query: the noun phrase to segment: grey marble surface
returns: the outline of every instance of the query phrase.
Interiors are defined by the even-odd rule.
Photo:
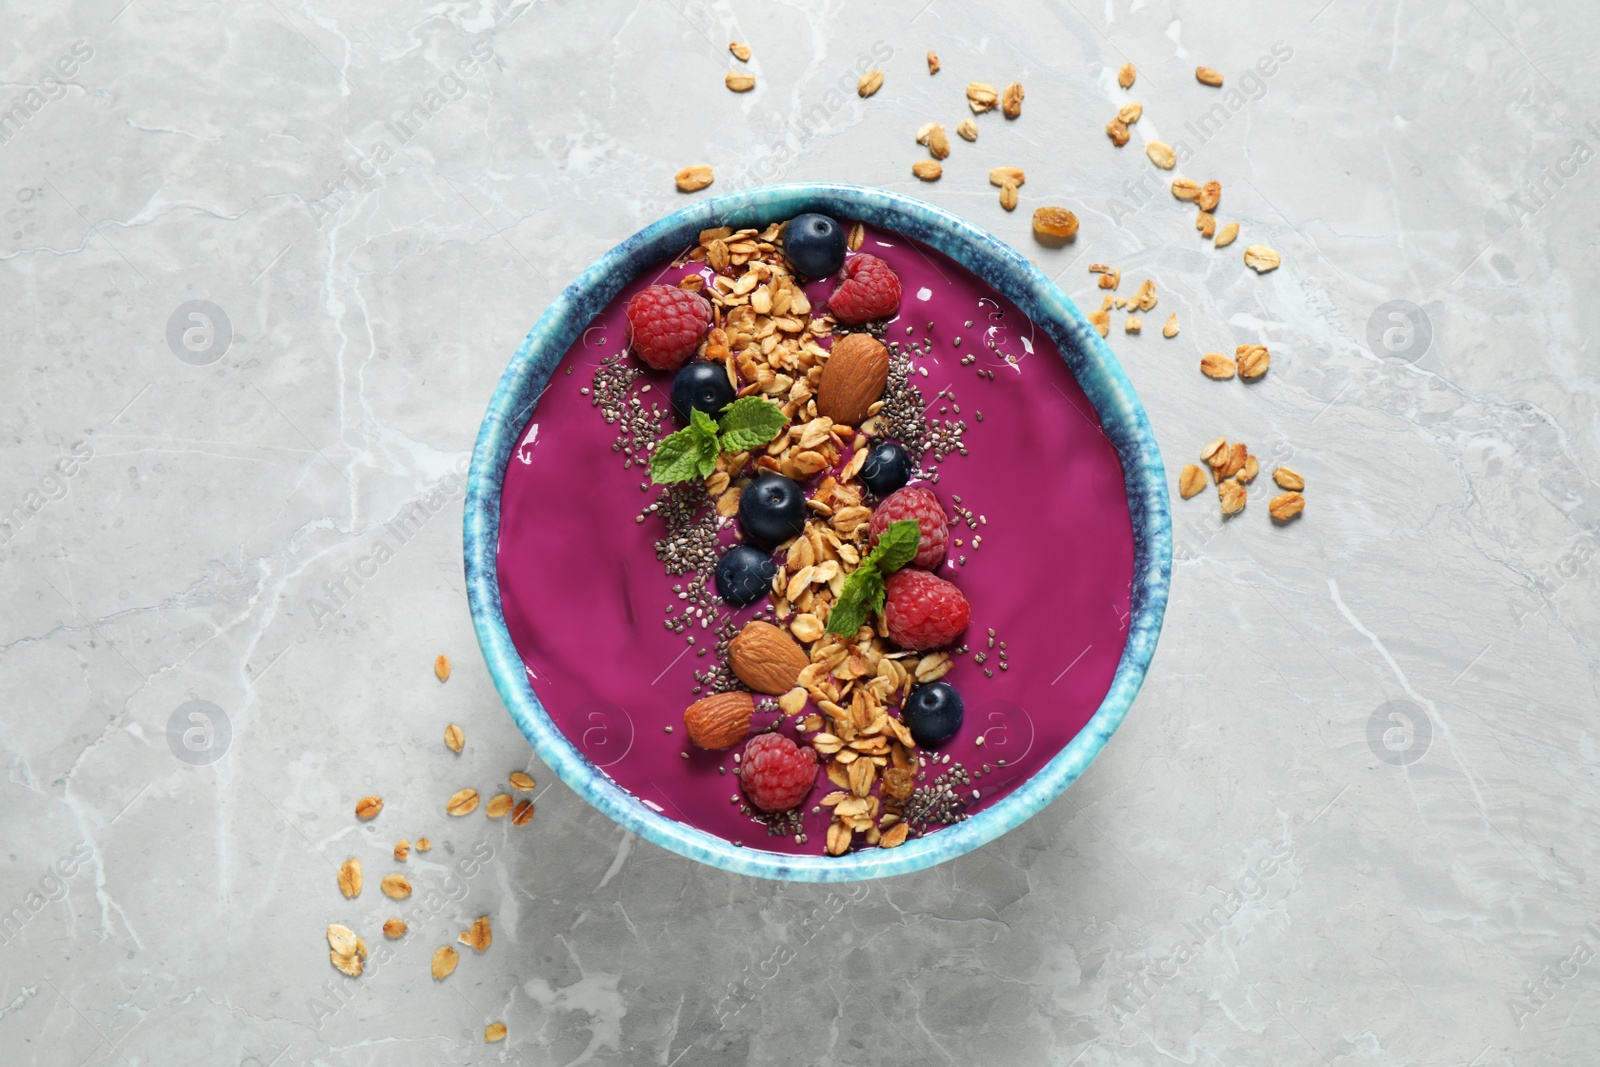
[[[251,1],[11,0],[0,45],[0,339],[4,339],[0,647],[0,1061],[9,1064],[1150,1064],[1591,1065],[1600,1031],[1600,784],[1596,780],[1597,323],[1600,16],[1574,0],[1128,2],[831,4]],[[625,835],[546,776],[503,711],[478,659],[462,589],[459,474],[499,370],[544,304],[598,253],[683,201],[670,176],[699,160],[717,167],[717,191],[779,180],[838,179],[921,195],[1028,249],[1083,304],[1097,303],[1091,260],[1159,285],[1143,335],[1110,337],[1149,409],[1172,472],[1223,432],[1307,475],[1308,511],[1285,529],[1265,516],[1266,485],[1226,527],[1209,497],[1175,503],[1178,556],[1162,647],[1126,726],[1076,787],[1016,832],[934,871],[849,889],[751,882],[696,866]],[[345,921],[378,945],[390,844],[423,834],[437,846],[411,859],[413,932],[358,981],[328,966],[323,927]],[[1023,118],[984,117],[977,144],[958,142],[937,185],[911,179],[917,125],[960,121],[967,80],[1026,85]],[[1180,174],[1224,184],[1220,215],[1245,231],[1226,253],[1204,245],[1139,148],[1156,136],[1180,147]],[[444,818],[443,796],[526,767],[541,783],[529,826]],[[1273,349],[1270,377],[1254,388],[1200,378],[1198,354],[1258,340]],[[486,913],[496,941],[440,985],[427,974],[430,952]],[[1083,234],[1064,251],[1033,245],[1027,212],[1047,201],[1075,208]],[[737,97],[722,86],[729,39],[751,43],[757,90]],[[984,174],[1001,163],[1027,168],[1021,210],[1004,214]],[[1101,127],[1129,97],[1147,107],[1128,148],[1113,150]],[[336,865],[363,856],[369,887],[352,903],[335,890]],[[1278,248],[1284,267],[1258,278],[1238,254],[1255,241]],[[849,90],[871,64],[888,74],[870,101]],[[384,524],[420,505],[425,521],[397,541]],[[1224,71],[1232,97],[1195,83],[1198,63]],[[388,800],[373,824],[349,814],[367,792]],[[439,743],[449,720],[469,739],[459,758]],[[1132,94],[1114,84],[1124,60],[1142,71]],[[445,686],[430,671],[441,651],[457,663]]]

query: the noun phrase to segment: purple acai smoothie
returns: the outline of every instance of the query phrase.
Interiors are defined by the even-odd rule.
[[[899,276],[904,296],[881,336],[923,397],[930,446],[917,482],[933,489],[952,521],[947,556],[935,573],[958,585],[971,607],[970,622],[945,680],[965,701],[964,722],[949,742],[919,752],[917,834],[929,833],[999,801],[1062,750],[1097,710],[1110,685],[1127,636],[1135,545],[1121,461],[1053,341],[983,281],[938,252],[896,234],[866,228],[860,250],[883,259]],[[628,433],[659,423],[662,436],[678,428],[667,403],[673,375],[644,368],[628,351],[625,309],[629,298],[651,283],[676,284],[687,275],[714,276],[706,261],[677,261],[641,275],[597,315],[554,373],[509,461],[503,486],[497,567],[505,620],[535,691],[554,723],[615,783],[667,816],[746,847],[789,853],[821,854],[831,815],[820,800],[836,788],[819,769],[817,784],[782,832],[751,814],[741,792],[735,748],[706,752],[689,743],[684,708],[717,686],[717,631],[773,612],[767,600],[734,610],[706,591],[707,575],[669,575],[655,547],[668,530],[644,450],[627,451]],[[751,734],[778,722],[796,738],[795,721],[759,695]],[[821,313],[838,280],[829,277],[804,286],[812,307]],[[724,547],[741,539],[737,519],[724,518],[715,536]]]

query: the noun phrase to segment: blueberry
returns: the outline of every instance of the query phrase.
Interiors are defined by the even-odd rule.
[[[741,607],[757,601],[769,591],[777,569],[771,555],[747,545],[738,545],[729,549],[720,560],[715,572],[717,590],[722,599],[732,605]]]
[[[880,440],[871,446],[860,473],[861,481],[879,498],[885,497],[906,485],[911,475],[911,461],[904,448],[896,442]]]
[[[758,542],[774,546],[795,536],[803,531],[806,509],[803,491],[797,483],[781,475],[765,474],[752,481],[740,494],[739,507],[740,519],[747,534]]]
[[[844,228],[830,216],[814,213],[806,213],[794,217],[785,228],[783,240],[785,253],[793,266],[801,275],[811,278],[820,278],[837,272],[844,263],[847,236]]]
[[[917,686],[911,693],[902,710],[901,717],[919,746],[930,747],[939,745],[954,735],[962,724],[964,709],[963,699],[952,686],[942,681],[936,681]]]
[[[696,360],[686,365],[674,377],[671,392],[671,405],[680,422],[686,425],[690,420],[690,409],[698,409],[715,419],[727,405],[735,400],[735,392],[729,381],[725,367],[720,363]]]

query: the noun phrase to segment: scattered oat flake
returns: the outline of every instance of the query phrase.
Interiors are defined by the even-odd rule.
[[[1180,331],[1180,329],[1176,313],[1171,313],[1163,326],[1162,333],[1165,338],[1171,338],[1177,336]]]
[[[348,927],[338,924],[329,924],[326,930],[327,939],[331,950],[337,955],[352,956],[357,954],[359,940],[356,934]]]
[[[531,820],[535,810],[533,801],[525,799],[518,802],[512,812],[511,818],[512,824],[521,827]]]
[[[501,1022],[496,1022],[486,1027],[484,1033],[484,1039],[486,1043],[494,1043],[505,1039],[508,1033],[507,1026]]]
[[[352,858],[347,860],[342,864],[338,873],[338,881],[341,891],[346,898],[354,898],[360,894],[363,885],[362,868],[359,859]]]
[[[422,837],[416,841],[415,846],[418,851],[423,852],[430,851],[432,846],[430,838]]]
[[[463,816],[470,813],[476,809],[479,803],[479,794],[475,789],[465,788],[452,795],[447,802],[446,809],[448,814],[454,816]]]
[[[1225,247],[1235,240],[1239,231],[1239,223],[1234,220],[1225,224],[1217,231],[1214,244],[1218,248]]]
[[[1197,80],[1204,84],[1215,87],[1223,85],[1224,79],[1223,75],[1215,69],[1204,66],[1198,66],[1195,72]]]
[[[486,806],[486,816],[491,819],[498,819],[508,814],[513,806],[513,799],[510,795],[502,793],[492,797]]]
[[[443,682],[449,679],[451,672],[451,663],[447,656],[441,654],[435,658],[434,672],[439,681]]]
[[[1236,348],[1236,360],[1240,377],[1246,380],[1257,380],[1266,373],[1270,364],[1270,357],[1266,347],[1259,345],[1243,345]]]
[[[1244,486],[1232,478],[1228,478],[1219,482],[1217,486],[1221,511],[1226,515],[1236,514],[1245,507],[1247,500],[1247,492]]]
[[[1134,334],[1140,333],[1142,329],[1142,319],[1138,316],[1129,316],[1124,323],[1125,333]]]
[[[748,62],[752,54],[750,47],[746,44],[739,42],[730,42],[728,47],[731,54],[741,61]]]
[[[1286,490],[1299,491],[1304,489],[1305,483],[1303,476],[1291,468],[1280,466],[1275,468],[1272,474],[1273,481],[1280,487]]]
[[[1105,126],[1106,132],[1116,147],[1124,147],[1130,139],[1130,133],[1126,124],[1119,118],[1115,118]]]
[[[1175,166],[1176,158],[1174,150],[1164,142],[1157,140],[1152,140],[1146,144],[1146,154],[1153,164],[1162,169],[1169,170]]]
[[[956,131],[960,137],[970,142],[976,141],[978,134],[978,128],[975,122],[969,117],[962,120],[956,127]]]
[[[535,789],[536,785],[535,780],[525,773],[517,770],[509,775],[509,782],[514,789],[521,791],[531,791]]]
[[[1009,183],[1019,187],[1025,183],[1025,173],[1022,168],[1007,166],[1001,166],[990,169],[988,177],[990,184],[995,186],[1002,187]]]
[[[376,796],[367,796],[358,800],[355,806],[355,815],[362,820],[369,820],[376,816],[382,809],[384,801]]]
[[[344,955],[330,950],[329,956],[331,963],[340,971],[350,977],[359,977],[363,972],[364,966],[360,957],[353,955]]]
[[[480,952],[486,951],[492,942],[492,935],[489,918],[484,916],[475,920],[469,929],[461,932],[458,938],[459,943],[464,944]]]
[[[1020,83],[1013,82],[1007,85],[1001,96],[1001,106],[1003,115],[1008,119],[1014,119],[1020,116],[1025,92]]]
[[[432,976],[438,980],[442,980],[454,972],[459,961],[459,955],[453,947],[444,946],[437,949],[432,958],[431,968]]]
[[[1127,125],[1135,124],[1142,116],[1142,104],[1135,102],[1131,102],[1119,108],[1117,119]]]
[[[444,734],[445,744],[453,751],[459,754],[464,746],[464,734],[461,728],[455,724],[448,724]]]
[[[725,84],[728,89],[737,93],[746,92],[754,88],[756,81],[754,76],[746,72],[736,72],[730,71],[725,76]]]
[[[1276,496],[1269,502],[1268,509],[1273,520],[1280,522],[1286,522],[1296,517],[1303,512],[1305,504],[1303,495],[1296,491],[1290,491]]]
[[[927,53],[927,64],[930,75],[937,74],[940,69],[940,59],[934,51],[930,50]]]
[[[408,930],[407,924],[399,918],[390,918],[384,922],[382,929],[385,936],[391,939],[396,939],[405,935]]]
[[[406,899],[412,894],[412,888],[408,880],[403,874],[391,873],[383,877],[380,884],[380,888],[385,895],[395,900]]]
[[[1007,182],[1001,188],[999,199],[1002,208],[1008,212],[1014,210],[1018,203],[1017,186],[1013,183]]]
[[[1132,87],[1135,81],[1136,75],[1136,70],[1133,64],[1125,62],[1119,70],[1118,75],[1118,83],[1121,88],[1128,89]]]
[[[1266,245],[1251,245],[1244,250],[1244,260],[1247,266],[1259,273],[1265,273],[1276,269],[1281,264],[1281,258],[1276,251]]]
[[[971,110],[976,114],[981,114],[994,108],[999,101],[999,95],[994,86],[987,83],[971,82],[966,86],[966,96]]]
[[[859,96],[863,98],[872,96],[881,88],[884,78],[884,72],[880,69],[875,68],[865,74],[859,79],[857,89]]]
[[[930,182],[938,180],[942,175],[942,167],[936,160],[920,160],[914,163],[912,169],[914,176],[924,181]]]
[[[1182,469],[1179,479],[1179,493],[1186,500],[1198,494],[1206,486],[1206,476],[1199,466],[1192,464],[1188,464]]]
[[[395,844],[393,851],[394,860],[400,861],[404,861],[408,859],[410,847],[410,842],[406,839],[402,839]]]
[[[714,182],[714,173],[710,165],[698,164],[688,166],[680,170],[675,176],[675,183],[678,190],[682,192],[695,192],[707,187]]]

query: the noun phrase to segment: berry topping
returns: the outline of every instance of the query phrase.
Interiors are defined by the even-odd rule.
[[[711,320],[711,307],[703,296],[676,287],[658,284],[648,286],[629,300],[626,310],[630,342],[641,361],[657,370],[676,370],[692,357]]]
[[[739,516],[745,531],[754,540],[767,545],[776,545],[802,533],[807,509],[803,492],[797,483],[781,475],[763,474],[744,488],[739,497]]]
[[[797,272],[812,279],[822,277],[838,271],[845,259],[847,235],[844,228],[831,217],[814,212],[795,216],[784,229],[783,238],[784,252]]]
[[[910,478],[912,467],[909,456],[901,445],[893,441],[879,440],[871,446],[860,472],[860,479],[872,493],[881,498],[885,497],[906,485]]]
[[[919,746],[930,747],[939,745],[954,735],[962,724],[964,712],[963,700],[955,688],[943,681],[935,681],[918,686],[912,690],[901,711],[901,718]]]
[[[727,371],[721,363],[696,361],[684,366],[675,376],[671,392],[671,404],[680,422],[687,425],[690,421],[690,410],[699,410],[714,419],[735,399],[735,392],[728,379]]]
[[[746,796],[756,808],[769,813],[780,813],[797,807],[811,790],[816,780],[817,762],[815,752],[811,747],[800,748],[789,737],[775,733],[762,733],[753,738],[746,744],[741,760],[739,773]]]
[[[736,607],[747,606],[767,594],[776,571],[776,565],[769,554],[748,545],[736,545],[728,550],[719,561],[715,573],[717,591],[723,600]]]
[[[886,580],[886,599],[882,615],[890,639],[901,647],[917,651],[925,651],[951,644],[968,625],[970,610],[967,600],[955,585],[926,571],[907,568],[895,572]]]
[[[903,520],[914,520],[919,524],[920,540],[911,565],[925,569],[933,569],[944,559],[948,538],[948,518],[935,494],[925,486],[908,486],[897,490],[882,500],[873,513],[870,525],[871,540],[875,544],[892,522]]]
[[[845,268],[846,278],[835,291],[829,301],[829,309],[838,321],[853,325],[891,317],[898,309],[901,298],[901,282],[894,272],[883,260],[868,254],[859,254],[849,260]]]

